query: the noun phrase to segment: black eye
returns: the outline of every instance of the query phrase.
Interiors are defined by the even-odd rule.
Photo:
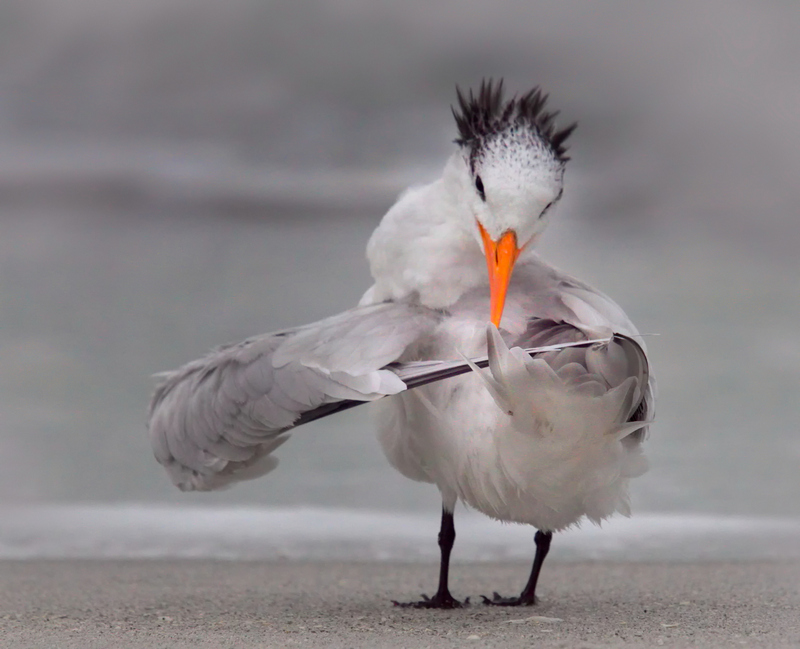
[[[482,200],[486,201],[484,186],[482,180],[480,176],[475,176],[475,186]]]

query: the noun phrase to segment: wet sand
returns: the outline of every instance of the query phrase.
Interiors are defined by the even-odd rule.
[[[674,563],[555,562],[545,565],[540,586],[541,604],[530,608],[493,608],[478,603],[480,593],[514,594],[526,580],[528,565],[517,563],[454,564],[451,587],[455,597],[472,596],[472,606],[451,612],[394,608],[391,599],[411,600],[435,587],[436,565],[427,564],[328,562],[229,562],[198,560],[166,561],[33,560],[0,562],[0,647],[118,648],[135,647],[215,648],[266,647],[432,647],[718,647],[743,646],[800,647],[800,562]]]

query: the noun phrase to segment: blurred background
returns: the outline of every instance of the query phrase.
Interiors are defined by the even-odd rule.
[[[189,361],[217,344],[322,318],[352,306],[371,283],[363,249],[372,230],[403,187],[437,178],[456,134],[450,111],[456,84],[469,88],[486,76],[503,77],[512,93],[543,85],[565,123],[577,119],[563,201],[538,249],[545,258],[616,298],[647,338],[661,393],[648,447],[653,469],[632,485],[636,513],[797,518],[800,514],[800,443],[797,392],[800,381],[800,220],[800,38],[800,5],[790,1],[716,0],[643,4],[635,0],[611,3],[496,1],[482,7],[453,2],[347,0],[284,2],[256,0],[4,0],[0,5],[0,502],[6,505],[105,503],[342,508],[439,515],[436,488],[407,481],[389,467],[372,436],[369,406],[302,428],[279,452],[282,466],[267,478],[215,494],[180,494],[153,459],[144,426],[154,373]]]

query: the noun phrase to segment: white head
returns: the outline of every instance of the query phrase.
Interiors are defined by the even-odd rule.
[[[462,188],[471,218],[476,239],[483,246],[489,270],[491,290],[491,320],[499,326],[507,287],[517,256],[545,228],[548,210],[560,199],[563,192],[563,173],[567,159],[564,143],[577,124],[556,131],[555,120],[557,114],[544,111],[547,98],[538,87],[520,97],[504,101],[502,80],[495,85],[491,80],[482,84],[476,97],[471,90],[467,97],[457,88],[459,109],[453,111],[459,131],[458,143],[462,155],[464,176]]]

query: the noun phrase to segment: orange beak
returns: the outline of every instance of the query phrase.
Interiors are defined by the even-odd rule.
[[[490,286],[490,314],[492,323],[499,328],[505,302],[506,294],[513,270],[514,265],[522,249],[517,247],[516,234],[512,231],[508,231],[503,234],[498,242],[493,241],[479,221],[478,226],[482,237],[487,263]]]

